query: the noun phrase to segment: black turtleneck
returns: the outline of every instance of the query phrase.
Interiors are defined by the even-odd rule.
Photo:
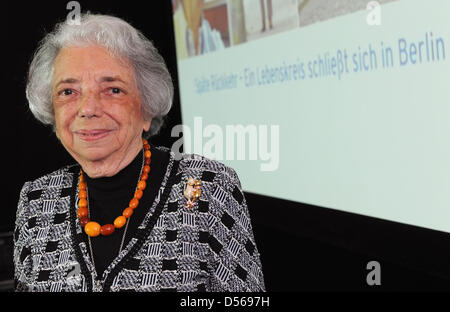
[[[117,217],[121,215],[124,209],[128,207],[128,203],[133,197],[138,182],[144,156],[141,150],[130,164],[112,177],[92,178],[85,174],[88,190],[90,219],[103,225],[108,224],[112,224]],[[137,208],[135,209],[133,214],[130,218],[128,227],[123,247],[124,248],[131,239],[151,207],[160,188],[169,160],[169,153],[151,147],[151,170],[147,182],[147,186]],[[118,254],[122,238],[125,230],[125,226],[120,229],[116,229],[112,235],[106,236],[101,235],[91,238],[93,252],[96,269],[99,278]],[[85,235],[86,245],[88,242],[87,235]]]

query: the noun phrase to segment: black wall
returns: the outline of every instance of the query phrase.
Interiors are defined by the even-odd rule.
[[[250,211],[255,237],[261,254],[267,290],[274,291],[331,290],[357,290],[368,291],[391,290],[450,290],[450,238],[449,234],[308,205],[250,194],[245,194]],[[2,216],[0,220],[0,232],[13,231],[16,207],[20,190],[24,182],[41,176],[73,161],[56,139],[51,129],[38,123],[28,110],[24,91],[27,70],[33,51],[46,32],[51,30],[56,22],[65,19],[68,13],[66,7],[67,1],[48,3],[15,1],[7,4],[3,15],[7,24],[6,42],[2,50],[3,62],[2,81],[3,91],[1,115],[3,119],[1,137],[3,155],[2,186]],[[171,126],[181,123],[180,104],[178,92],[176,62],[170,1],[109,1],[79,1],[83,12],[88,10],[94,13],[112,14],[125,19],[151,39],[165,59],[174,80],[176,91],[173,108],[168,116],[166,126],[157,137],[151,139],[154,144],[170,147],[177,138],[170,137]],[[2,256],[0,264],[0,280],[12,277],[11,241],[0,235],[0,245]],[[367,262],[377,260],[381,266],[381,286],[368,286],[366,282]]]

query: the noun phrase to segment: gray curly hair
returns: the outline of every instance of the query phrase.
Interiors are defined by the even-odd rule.
[[[143,115],[145,120],[152,120],[150,130],[143,135],[147,138],[158,133],[163,123],[163,118],[169,111],[172,105],[173,95],[173,85],[172,80],[163,58],[154,46],[142,33],[120,18],[112,16],[85,13],[81,15],[80,25],[71,25],[65,22],[58,23],[53,31],[47,34],[40,43],[30,64],[26,88],[26,95],[31,112],[42,123],[52,125],[55,131],[55,121],[52,101],[51,86],[54,60],[62,47],[94,44],[104,46],[112,55],[122,58],[126,58],[133,66],[137,86],[140,91]]]

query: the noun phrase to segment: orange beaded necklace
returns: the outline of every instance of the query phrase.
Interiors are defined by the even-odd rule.
[[[147,140],[143,138],[144,156],[145,157],[144,164],[134,196],[129,203],[129,207],[125,208],[121,216],[117,217],[112,224],[107,224],[102,226],[98,223],[90,220],[88,206],[87,185],[81,169],[80,170],[80,174],[78,186],[78,197],[79,197],[77,214],[81,225],[84,229],[85,233],[90,237],[95,237],[101,235],[105,236],[113,234],[117,228],[122,228],[127,223],[127,219],[129,219],[139,204],[139,201],[143,195],[150,170],[151,157],[150,146]]]

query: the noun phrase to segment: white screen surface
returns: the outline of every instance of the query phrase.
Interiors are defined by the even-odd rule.
[[[450,1],[445,0],[342,1],[311,0],[307,1],[283,0],[206,1],[200,6],[192,1],[174,1],[174,20],[182,117],[184,126],[184,150],[219,160],[235,169],[245,191],[450,232],[450,148],[448,142],[450,131],[450,71],[448,43],[450,39]],[[195,35],[195,11],[200,10],[200,30]]]

